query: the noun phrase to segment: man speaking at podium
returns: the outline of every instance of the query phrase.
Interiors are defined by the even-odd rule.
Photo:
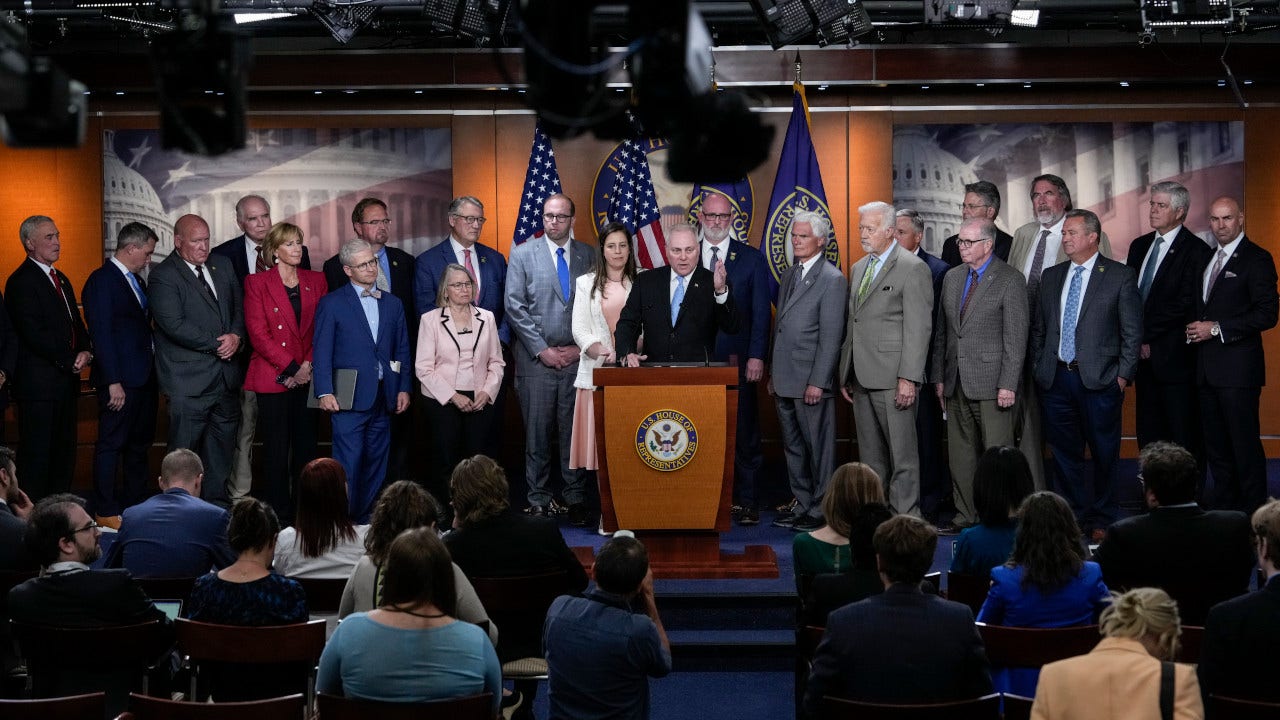
[[[717,263],[714,271],[701,267],[697,231],[690,224],[678,224],[667,233],[666,254],[668,267],[650,270],[639,275],[622,311],[615,332],[617,353],[626,367],[638,367],[643,359],[659,363],[690,362],[707,362],[712,355],[717,332],[735,333],[738,327],[738,317],[727,283],[727,273],[723,262]],[[637,341],[642,336],[645,354],[639,354]]]

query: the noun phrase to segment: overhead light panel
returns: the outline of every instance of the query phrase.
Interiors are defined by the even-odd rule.
[[[245,24],[293,17],[297,13],[289,12],[248,12],[246,13],[236,13],[233,15],[235,23],[240,24]]]

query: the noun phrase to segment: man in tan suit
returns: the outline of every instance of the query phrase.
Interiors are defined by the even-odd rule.
[[[927,265],[895,242],[895,209],[887,203],[873,202],[859,208],[861,245],[868,254],[851,268],[846,330],[839,368],[842,396],[852,403],[860,458],[878,473],[886,485],[888,503],[895,512],[919,515],[919,466],[914,407],[918,387],[923,381],[932,323],[930,316],[919,309],[933,306],[932,277]]]
[[[1025,298],[1025,283],[1021,274],[994,255],[996,228],[990,220],[965,220],[958,234],[958,248],[963,264],[950,270],[944,277],[936,322],[930,382],[936,383],[937,398],[945,403],[949,462],[954,487],[955,523],[959,528],[977,523],[973,494],[973,476],[979,455],[991,446],[1014,445],[1017,391],[1020,387],[1029,330],[1029,316]]]

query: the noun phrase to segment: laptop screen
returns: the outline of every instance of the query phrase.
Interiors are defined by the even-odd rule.
[[[179,618],[181,614],[182,604],[182,600],[155,600],[154,605],[163,612],[171,621]]]

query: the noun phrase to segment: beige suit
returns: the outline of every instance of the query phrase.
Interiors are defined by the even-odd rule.
[[[1161,662],[1148,654],[1139,641],[1123,638],[1104,638],[1091,653],[1045,665],[1040,675],[1031,714],[1032,720],[1160,720],[1159,697]],[[1174,720],[1202,720],[1205,716],[1196,675],[1191,666],[1178,663],[1175,674]]]
[[[841,386],[849,389],[853,399],[855,428],[861,460],[872,467],[886,483],[889,504],[895,512],[919,515],[919,463],[915,422],[915,405],[899,411],[894,402],[899,377],[922,384],[932,324],[931,314],[920,310],[933,307],[932,273],[923,261],[894,243],[883,257],[883,262],[861,303],[857,296],[869,262],[869,255],[855,263],[850,273],[846,329],[839,370]]]

